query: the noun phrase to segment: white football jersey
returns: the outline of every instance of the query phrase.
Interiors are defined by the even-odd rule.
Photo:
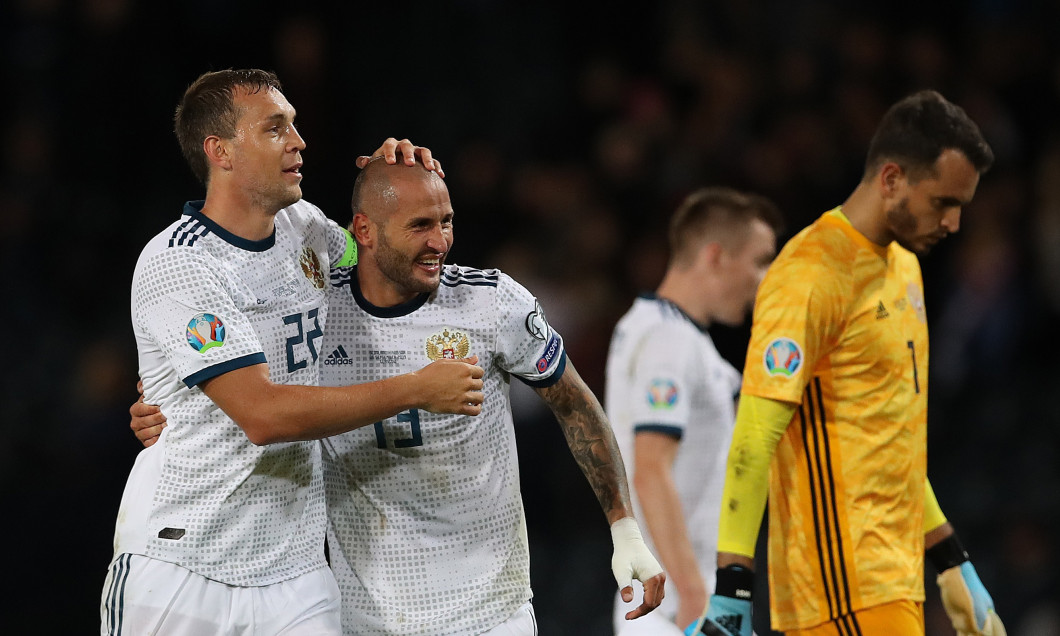
[[[673,476],[683,510],[689,538],[700,570],[711,593],[715,577],[717,533],[727,457],[735,419],[735,401],[740,385],[740,374],[718,353],[708,333],[670,301],[652,296],[638,297],[616,326],[610,346],[606,370],[605,406],[626,464],[629,482],[634,483],[634,435],[640,431],[656,431],[681,440],[673,467]],[[675,615],[678,603],[676,591],[668,584],[664,601],[656,611]],[[643,518],[635,490],[632,497],[637,516]],[[648,532],[644,538],[657,554]]]
[[[413,409],[370,426],[324,440],[331,563],[341,590],[344,634],[402,634],[407,635],[480,634],[504,621],[531,598],[528,547],[509,394],[511,375],[538,387],[558,382],[567,363],[562,339],[547,323],[538,301],[523,287],[499,271],[447,265],[437,291],[396,307],[374,307],[361,296],[355,268],[333,269],[328,330],[324,338],[322,384],[331,385],[362,383],[417,370],[436,359],[477,355],[484,370],[484,401],[480,416],[438,415]]]
[[[276,214],[274,236],[255,242],[232,235],[201,213],[202,201],[186,204],[183,217],[149,242],[137,262],[132,285],[132,318],[146,403],[158,404],[169,421],[157,443],[139,453],[123,494],[115,535],[115,553],[134,553],[181,565],[208,578],[235,586],[258,586],[284,581],[324,565],[323,548],[326,518],[319,442],[312,441],[258,446],[198,388],[202,382],[232,370],[259,363],[268,363],[271,381],[284,384],[318,385],[320,349],[327,312],[326,280],[331,260],[342,256],[345,246],[345,233],[308,202],[298,202]]]

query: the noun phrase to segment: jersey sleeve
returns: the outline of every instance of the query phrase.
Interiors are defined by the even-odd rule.
[[[753,557],[758,534],[768,495],[770,465],[777,446],[792,418],[795,408],[792,404],[749,395],[741,398],[727,460],[719,525],[718,551]]]
[[[626,398],[629,419],[635,432],[646,431],[660,432],[678,438],[682,437],[692,416],[691,401],[697,356],[694,347],[690,347],[677,326],[664,324],[657,327],[643,337],[636,348],[636,353],[629,362],[630,380],[628,387],[630,394]]]
[[[304,208],[310,216],[310,223],[323,229],[328,250],[329,260],[328,264],[331,269],[343,267],[349,267],[357,264],[357,248],[356,243],[349,231],[329,218],[316,206],[304,201]]]
[[[924,524],[924,532],[926,533],[937,528],[947,522],[947,518],[942,511],[929,480],[925,477],[925,501]]]
[[[751,335],[744,367],[742,393],[798,404],[805,386],[812,377],[819,361],[827,356],[841,332],[847,288],[841,271],[819,262],[808,263],[795,258],[773,264],[759,289],[755,304]]]
[[[498,331],[496,353],[496,365],[530,385],[538,388],[551,386],[561,379],[566,365],[566,354],[562,338],[547,321],[544,310],[536,298],[527,289],[502,272],[498,278],[497,295]]]
[[[190,387],[234,369],[266,362],[262,347],[248,319],[235,303],[225,281],[222,267],[197,250],[170,248],[143,259],[138,267],[133,286],[133,319],[138,338],[150,341],[175,370],[182,381]]]

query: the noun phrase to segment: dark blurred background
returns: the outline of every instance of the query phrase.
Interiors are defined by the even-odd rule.
[[[1013,636],[1060,634],[1057,545],[1060,504],[1060,364],[1039,348],[1055,341],[1060,299],[1060,7],[1046,0],[857,3],[810,0],[661,0],[649,3],[460,1],[343,3],[201,0],[174,3],[125,0],[5,0],[0,6],[3,87],[0,228],[3,297],[16,351],[1,387],[0,483],[6,572],[0,617],[8,634],[89,634],[98,630],[98,607],[121,489],[139,446],[126,426],[138,376],[128,308],[131,271],[144,243],[179,215],[182,203],[204,193],[183,163],[170,126],[180,93],[203,71],[256,66],[278,71],[306,142],[303,194],[345,225],[357,154],[369,154],[386,136],[409,137],[442,158],[457,216],[457,241],[449,261],[505,270],[539,296],[582,375],[602,397],[604,356],[612,326],[638,291],[654,289],[666,264],[665,227],[672,208],[692,188],[720,183],[765,193],[784,209],[791,234],[845,199],[859,178],[869,137],[887,105],[914,90],[931,86],[964,107],[981,126],[998,157],[962,220],[962,230],[923,261],[932,334],[929,475]],[[550,415],[529,391],[514,392],[538,618],[542,635],[609,635],[613,588],[607,525]],[[711,329],[722,353],[742,369],[747,329]],[[928,572],[927,632],[950,635]]]

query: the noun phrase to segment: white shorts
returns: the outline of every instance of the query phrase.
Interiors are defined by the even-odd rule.
[[[138,555],[122,554],[114,558],[107,576],[101,601],[101,636],[141,635],[236,634],[251,636],[332,636],[341,634],[339,589],[329,568],[323,567],[285,582],[259,587],[235,587],[208,579],[178,565]]]
[[[486,632],[481,636],[538,636],[536,618],[532,604],[528,602],[522,606],[511,616],[506,621]]]

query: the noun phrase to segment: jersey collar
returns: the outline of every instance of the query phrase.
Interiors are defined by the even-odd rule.
[[[887,259],[889,246],[882,246],[873,242],[854,228],[848,218],[843,212],[840,205],[822,215],[825,221],[837,227],[853,241],[858,245],[875,253],[882,258]]]
[[[378,318],[390,318],[401,317],[413,313],[426,303],[431,294],[427,292],[422,293],[407,302],[388,307],[378,307],[365,299],[360,288],[357,273],[357,267],[353,265],[350,269],[350,290],[358,306],[367,313]]]
[[[269,237],[259,240],[252,240],[240,237],[230,232],[202,213],[205,201],[203,200],[185,202],[183,213],[206,226],[209,231],[228,243],[243,250],[255,252],[262,252],[271,248],[275,243],[275,226],[273,232]]]
[[[654,293],[641,293],[637,297],[650,301],[656,302],[668,307],[683,317],[697,329],[704,333],[709,333],[708,328],[694,319],[675,303],[669,299],[661,297]]]

